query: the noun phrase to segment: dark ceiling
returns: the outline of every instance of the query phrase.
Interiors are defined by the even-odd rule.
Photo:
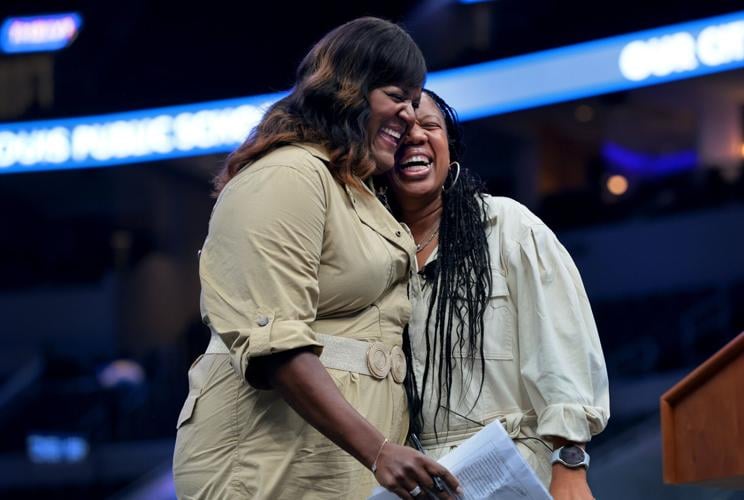
[[[190,2],[130,0],[126,2],[2,0],[0,17],[75,10],[82,13],[85,25],[79,37],[70,48],[55,54],[55,102],[53,108],[29,111],[22,119],[91,114],[249,95],[287,88],[292,83],[295,66],[312,44],[330,28],[360,15],[375,15],[404,23],[412,32],[435,69],[503,57],[740,10],[743,4],[733,0],[708,0],[596,2],[533,0],[498,0],[484,4],[466,5],[447,0],[412,1],[406,0],[315,2],[228,2],[221,0]],[[470,40],[475,18],[488,20],[488,43],[462,43],[463,38]],[[448,44],[459,47],[456,51],[446,50]]]

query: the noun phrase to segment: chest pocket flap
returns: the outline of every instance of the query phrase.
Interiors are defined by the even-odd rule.
[[[515,317],[514,308],[509,293],[508,285],[505,277],[497,269],[492,269],[491,273],[492,283],[492,289],[487,307],[484,316],[485,329],[484,344],[484,359],[507,360],[513,359],[513,346],[515,335]]]

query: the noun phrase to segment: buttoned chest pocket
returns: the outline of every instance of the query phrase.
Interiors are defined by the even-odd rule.
[[[510,299],[508,286],[505,277],[496,270],[492,270],[492,289],[484,315],[484,359],[503,360],[512,360],[514,356],[514,340],[516,331],[515,324],[515,314],[513,305]]]
[[[510,360],[514,359],[515,316],[514,309],[509,296],[509,292],[506,280],[498,271],[492,270],[492,289],[484,312],[483,357],[487,360]],[[466,355],[465,351],[461,352],[453,348],[453,357],[462,359]],[[474,358],[481,359],[480,353],[476,353]]]

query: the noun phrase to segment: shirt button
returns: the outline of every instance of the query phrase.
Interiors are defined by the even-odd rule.
[[[269,318],[266,316],[262,316],[264,315],[257,317],[257,322],[258,326],[263,327],[269,324]]]
[[[395,232],[395,236],[398,237],[402,236],[401,235],[401,230],[400,232],[399,230]]]

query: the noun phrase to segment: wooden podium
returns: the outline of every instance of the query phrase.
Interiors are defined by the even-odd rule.
[[[660,397],[664,482],[670,484],[692,483],[721,488],[744,489],[744,331]]]

